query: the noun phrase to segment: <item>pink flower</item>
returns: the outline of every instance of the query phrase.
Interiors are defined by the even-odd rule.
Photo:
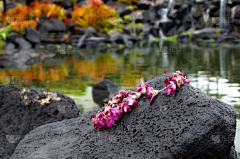
[[[174,73],[172,77],[166,79],[164,82],[166,85],[165,89],[167,89],[161,94],[165,94],[167,95],[171,94],[174,95],[175,93],[176,87],[177,85],[180,89],[181,84],[183,85],[185,83],[189,84],[190,82],[185,75],[186,74],[183,74],[179,71],[175,71],[178,73]]]
[[[147,82],[146,82],[141,85],[137,87],[136,88],[136,92],[138,92],[142,94],[146,94],[147,92],[146,87],[147,89]]]
[[[116,107],[118,103],[122,101],[123,99],[130,91],[120,90],[118,95],[115,95],[114,99],[113,97],[111,101],[110,99],[108,102],[109,105],[110,103],[111,107]]]
[[[150,103],[151,105],[153,98],[160,92],[158,90],[154,90],[154,88],[149,86],[147,88],[147,95],[144,96],[144,98],[150,97],[151,98]]]
[[[168,74],[166,70],[164,73],[164,74]]]

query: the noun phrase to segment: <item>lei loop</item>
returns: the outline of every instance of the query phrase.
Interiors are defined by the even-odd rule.
[[[130,112],[133,108],[137,108],[138,104],[137,101],[142,94],[146,95],[142,98],[146,98],[150,97],[151,98],[150,103],[151,104],[153,100],[153,98],[157,95],[163,90],[166,90],[161,94],[171,95],[169,94],[175,95],[176,86],[177,87],[179,87],[185,83],[189,84],[190,82],[185,75],[180,72],[181,71],[175,71],[178,73],[174,73],[172,77],[166,79],[164,82],[167,85],[161,90],[154,90],[154,88],[150,86],[146,82],[136,88],[136,92],[123,90],[120,90],[118,95],[115,95],[112,99],[107,102],[109,103],[104,105],[105,109],[101,111],[97,111],[99,112],[95,115],[92,115],[91,118],[94,125],[96,129],[101,130],[102,128],[111,127],[113,126],[115,121],[117,121],[124,113],[128,114],[126,113]],[[166,71],[163,73],[168,74]]]

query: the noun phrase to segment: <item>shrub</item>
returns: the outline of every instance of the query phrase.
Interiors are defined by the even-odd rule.
[[[36,20],[42,16],[40,15],[46,15],[48,17],[52,17],[56,18],[60,20],[64,20],[63,19],[65,15],[65,11],[67,11],[62,7],[55,4],[44,2],[43,2],[36,1],[32,2],[30,6],[32,7],[32,11],[31,11],[30,15],[36,19]]]
[[[118,13],[114,8],[115,7],[110,7],[104,4],[105,3],[101,0],[89,0],[87,4],[87,6],[77,7],[72,11],[72,20],[78,24],[77,27],[83,28],[85,29],[90,26],[94,28],[100,32],[104,32],[109,33],[113,30],[117,31],[121,31],[121,29],[122,25],[120,23],[121,19]]]

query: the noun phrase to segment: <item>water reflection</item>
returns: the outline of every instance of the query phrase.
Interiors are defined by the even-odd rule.
[[[9,69],[0,69],[0,84],[10,85],[8,76],[15,77],[14,83],[11,84],[23,87],[35,88],[39,91],[59,91],[73,98],[81,110],[81,112],[85,112],[100,107],[94,103],[92,99],[92,92],[91,88],[92,84],[100,81],[103,79],[108,79],[114,82],[120,87],[124,89],[131,89],[145,81],[149,80],[161,74],[165,71],[172,72],[179,70],[187,75],[190,80],[192,85],[210,96],[218,99],[233,106],[238,113],[238,119],[240,119],[240,68],[240,59],[239,48],[228,47],[232,45],[223,45],[217,46],[210,41],[197,42],[190,47],[185,44],[155,43],[141,43],[142,48],[136,46],[134,49],[114,50],[106,50],[100,51],[90,50],[82,51],[80,56],[77,52],[71,55],[65,55],[57,56],[50,60],[41,64],[36,64],[30,69],[24,71]],[[16,80],[16,77],[28,76],[28,80],[24,82]],[[240,151],[240,146],[236,144],[236,149]]]

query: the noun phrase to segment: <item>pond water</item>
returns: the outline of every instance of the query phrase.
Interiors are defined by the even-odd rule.
[[[68,50],[67,54],[58,54],[53,58],[44,60],[42,63],[34,64],[30,69],[24,70],[0,69],[0,84],[8,85],[12,84],[17,86],[24,87],[33,88],[41,92],[46,91],[58,91],[73,98],[80,109],[82,113],[98,108],[100,107],[92,101],[92,84],[96,83],[104,79],[108,79],[114,82],[122,89],[132,89],[143,82],[151,79],[161,74],[165,71],[172,73],[178,70],[186,74],[192,85],[213,98],[216,98],[234,107],[238,114],[237,134],[235,140],[236,150],[240,153],[240,62],[240,48],[237,44],[226,43],[217,45],[210,41],[200,41],[189,45],[183,44],[172,44],[165,42],[164,44],[154,43],[147,43],[137,44],[134,48],[121,50],[107,49],[99,51],[93,50]],[[10,76],[13,80],[9,80]]]

